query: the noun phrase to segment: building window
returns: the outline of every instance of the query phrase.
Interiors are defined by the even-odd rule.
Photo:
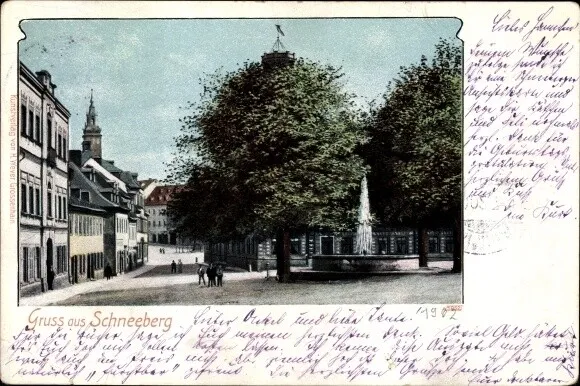
[[[395,239],[396,254],[407,254],[408,252],[408,240],[406,236],[397,236]]]
[[[88,202],[90,202],[90,193],[87,191],[81,191],[80,196],[81,200]]]
[[[34,114],[32,110],[29,110],[28,113],[28,135],[30,139],[33,139],[34,137]]]
[[[57,155],[60,157],[62,157],[62,139],[61,134],[57,134]]]
[[[47,193],[47,216],[50,218],[52,218],[52,194],[49,190]]]
[[[389,254],[389,250],[388,239],[386,238],[379,238],[378,241],[378,253],[382,255],[386,255]]]
[[[22,183],[21,186],[21,212],[23,213],[27,213],[28,206],[27,199],[27,188],[26,184]]]
[[[54,149],[52,142],[52,120],[50,116],[48,116],[47,119],[47,135],[48,147]]]
[[[36,247],[35,250],[35,254],[36,274],[36,278],[39,279],[41,278],[41,251],[40,247]]]
[[[34,214],[34,188],[31,186],[29,186],[28,189],[29,194],[28,198],[29,204],[29,209],[28,213],[30,214]]]
[[[28,266],[28,254],[29,248],[27,247],[23,247],[22,250],[21,262],[22,266],[22,279],[21,277],[22,282],[28,282],[29,267]]]
[[[454,243],[453,238],[448,236],[445,241],[445,252],[448,253],[453,253],[454,249]]]
[[[40,194],[40,190],[39,188],[35,188],[36,209],[36,210],[35,214],[39,216],[42,214],[41,211],[41,205]]]
[[[66,140],[63,135],[62,143],[63,141],[63,146],[62,144],[63,150],[63,160],[67,161],[67,153],[68,153],[66,145]]]
[[[42,141],[40,125],[40,119],[39,115],[36,115],[35,118],[35,140],[40,144]]]
[[[439,238],[436,236],[433,236],[429,237],[429,253],[439,253]]]
[[[59,274],[67,271],[66,246],[57,246],[57,262],[56,273]]]
[[[63,219],[66,219],[67,217],[67,201],[66,197],[62,197],[63,203]]]
[[[27,129],[26,131],[27,125],[27,109],[25,105],[21,105],[21,135],[25,137],[27,134]]]

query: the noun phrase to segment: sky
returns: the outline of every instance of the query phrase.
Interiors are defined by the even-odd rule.
[[[142,20],[137,19],[113,20],[24,20],[20,26],[27,37],[19,43],[19,58],[31,71],[48,70],[56,87],[55,94],[70,112],[70,149],[81,149],[83,130],[92,88],[98,124],[101,128],[103,158],[115,160],[116,166],[139,174],[139,179],[154,178],[161,180],[165,178],[166,163],[175,155],[174,138],[180,134],[180,118],[186,116],[188,103],[198,101],[202,87],[198,81],[217,70],[230,71],[237,69],[246,61],[259,61],[263,53],[271,51],[276,39],[276,24],[280,24],[284,35],[280,37],[285,48],[300,57],[326,64],[341,66],[344,73],[346,90],[357,95],[357,103],[364,105],[373,100],[380,101],[390,82],[396,77],[400,67],[418,63],[422,54],[431,58],[439,38],[455,41],[462,22],[455,18],[403,19],[374,18],[370,19],[204,19]]]

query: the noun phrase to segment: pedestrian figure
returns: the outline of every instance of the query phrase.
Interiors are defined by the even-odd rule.
[[[112,274],[112,269],[109,262],[105,268],[104,272],[105,276],[107,279],[108,281],[111,278]]]
[[[208,287],[212,287],[214,283],[214,277],[213,264],[210,264],[206,271],[208,279]]]
[[[52,266],[50,266],[47,275],[48,288],[49,290],[53,290],[53,284],[55,276],[55,272],[53,270]]]
[[[174,273],[176,273],[176,264],[174,260],[173,260],[171,264],[171,271],[172,275]]]
[[[161,254],[163,253],[162,248],[159,248],[160,255]]]
[[[179,259],[178,262],[178,273],[183,273],[183,264],[181,259]]]
[[[200,265],[199,269],[198,267],[198,285],[202,286],[201,285],[202,280],[205,287],[206,284],[205,279],[204,274],[205,276],[205,271],[203,266]]]
[[[218,285],[216,283],[217,269],[217,265],[212,265],[212,283],[214,287]]]
[[[216,273],[217,277],[217,286],[223,286],[223,269],[221,265],[218,265]]]

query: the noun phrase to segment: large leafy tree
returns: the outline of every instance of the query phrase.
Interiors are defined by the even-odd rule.
[[[354,107],[352,96],[344,91],[339,69],[299,59],[294,64],[265,67],[258,63],[251,63],[236,71],[202,80],[204,91],[200,102],[191,105],[191,114],[183,119],[182,135],[176,139],[178,154],[171,166],[170,181],[186,181],[185,188],[178,193],[169,208],[169,213],[181,233],[212,241],[231,239],[253,233],[276,236],[278,274],[282,282],[289,278],[290,232],[314,226],[341,228],[350,227],[355,216],[358,189],[364,170],[363,160],[354,152],[364,138],[360,116]]]
[[[435,55],[430,64],[424,55],[418,64],[400,68],[399,77],[390,84],[383,103],[372,111],[369,129],[370,140],[366,148],[367,159],[372,171],[369,179],[371,203],[383,223],[413,225],[419,228],[419,240],[420,266],[427,266],[427,227],[446,225],[453,227],[455,243],[454,254],[454,270],[461,271],[461,229],[462,115],[462,51],[460,47],[442,39],[435,47]]]

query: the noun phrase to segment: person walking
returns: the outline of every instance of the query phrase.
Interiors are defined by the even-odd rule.
[[[178,273],[183,273],[183,264],[181,259],[179,259],[178,262],[177,266],[178,268]]]
[[[223,285],[223,267],[220,265],[219,264],[216,271],[217,281],[217,286],[222,287]]]
[[[107,280],[111,280],[110,279],[112,275],[112,269],[109,263],[107,263],[107,266],[105,268],[104,273]]]
[[[176,264],[174,260],[173,260],[171,264],[171,271],[172,275],[174,273],[176,273]]]
[[[203,266],[201,264],[198,269],[198,285],[201,286],[201,282],[203,281],[203,285],[205,286],[206,285],[205,276],[204,278],[205,272],[205,270]]]

